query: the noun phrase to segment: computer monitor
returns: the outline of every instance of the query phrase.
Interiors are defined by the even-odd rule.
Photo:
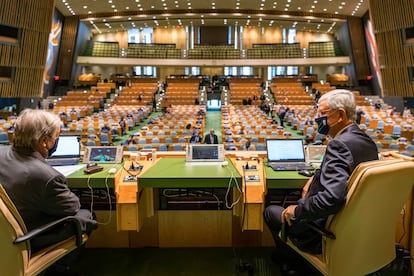
[[[186,161],[189,162],[223,162],[224,160],[224,145],[222,144],[189,144],[187,145],[186,154]]]
[[[123,155],[123,150],[122,146],[91,146],[85,148],[83,163],[121,163]]]

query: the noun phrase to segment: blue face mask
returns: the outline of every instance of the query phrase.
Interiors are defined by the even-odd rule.
[[[49,157],[56,151],[58,144],[59,137],[57,138],[56,138],[55,142],[52,148],[48,150],[48,157]]]
[[[317,131],[319,133],[323,135],[327,135],[329,133],[330,127],[327,123],[328,116],[322,116],[320,117],[315,119],[316,123],[318,124]]]

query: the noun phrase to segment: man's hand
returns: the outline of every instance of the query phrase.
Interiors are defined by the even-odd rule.
[[[283,223],[287,222],[290,227],[291,225],[291,218],[295,216],[295,209],[297,205],[289,205],[282,213],[282,223]]]
[[[309,178],[302,190],[302,192],[301,197],[304,198],[306,196],[309,189],[311,183],[313,179],[313,176]]]

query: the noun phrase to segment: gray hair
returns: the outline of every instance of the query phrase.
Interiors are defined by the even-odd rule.
[[[344,109],[349,120],[355,121],[356,117],[356,105],[355,98],[354,94],[350,91],[345,89],[336,89],[322,95],[318,102],[319,103],[323,101],[327,101],[328,107],[331,109],[337,109],[342,108]]]
[[[13,142],[13,146],[19,147],[23,147],[34,148],[39,141],[42,136],[46,136],[51,138],[55,135],[56,129],[61,123],[60,118],[56,115],[47,111],[31,109],[26,109],[21,112],[16,120],[15,125],[14,135]]]

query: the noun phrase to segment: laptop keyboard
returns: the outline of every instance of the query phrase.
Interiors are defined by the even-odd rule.
[[[47,163],[52,166],[62,166],[75,165],[79,163],[79,158],[66,158],[62,159],[47,159]]]
[[[273,170],[278,171],[289,171],[308,170],[314,170],[314,167],[308,163],[302,162],[296,163],[298,162],[279,163],[280,162],[276,163],[270,163],[267,165],[273,169]]]

